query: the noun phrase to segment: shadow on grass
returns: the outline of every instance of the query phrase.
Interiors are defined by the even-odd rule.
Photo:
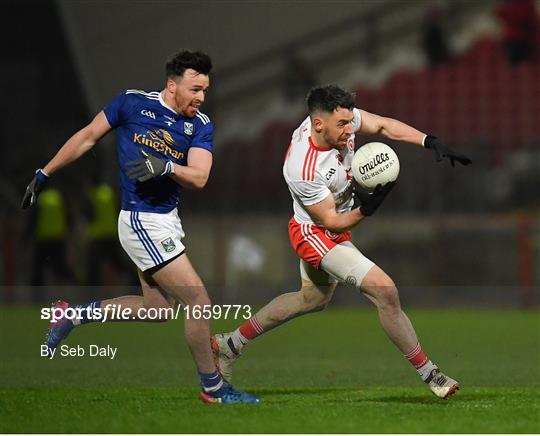
[[[363,398],[355,400],[360,403],[384,403],[407,404],[424,404],[432,406],[438,404],[445,406],[450,403],[456,398],[446,399],[448,400],[441,399],[437,399],[434,395],[422,394],[417,395],[395,396],[396,395],[388,396],[383,396],[375,398]]]
[[[280,399],[287,400],[291,400],[295,397],[316,397],[320,396],[324,397],[324,401],[337,402],[342,402],[400,404],[424,404],[432,406],[440,405],[444,407],[454,402],[465,403],[475,403],[498,402],[501,398],[501,392],[479,391],[475,389],[465,390],[460,390],[445,400],[436,398],[427,388],[409,388],[397,387],[394,389],[390,388],[370,389],[365,390],[361,388],[353,389],[345,387],[339,388],[299,388],[267,389],[267,388],[248,390],[253,393],[267,399],[276,400]]]
[[[271,396],[308,395],[316,395],[338,393],[349,393],[353,392],[357,393],[361,390],[355,390],[350,388],[344,387],[338,388],[266,388],[250,389],[246,388],[246,390],[255,394],[260,395]]]

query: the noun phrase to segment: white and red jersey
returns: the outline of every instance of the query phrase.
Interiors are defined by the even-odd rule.
[[[361,122],[361,111],[355,108],[353,112],[354,116],[353,123],[353,133],[348,141],[348,146],[342,150],[330,149],[326,150],[315,147],[311,139],[311,120],[308,116],[293,133],[291,143],[287,152],[283,168],[283,174],[293,198],[294,218],[299,224],[306,223],[315,224],[304,207],[318,203],[325,199],[328,195],[332,194],[334,198],[337,212],[344,212],[350,210],[352,203],[352,177],[351,166],[354,153],[354,132],[360,128]]]

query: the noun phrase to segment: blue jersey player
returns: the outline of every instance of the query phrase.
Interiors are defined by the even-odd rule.
[[[76,306],[58,300],[52,312],[62,314],[50,324],[47,336],[48,356],[53,357],[58,345],[76,326],[95,321],[121,320],[127,308],[130,320],[146,320],[145,311],[149,309],[170,309],[160,320],[169,319],[179,303],[191,309],[209,307],[210,301],[203,283],[188,259],[182,240],[184,234],[178,212],[179,198],[183,187],[202,189],[207,182],[212,164],[213,125],[208,116],[199,111],[209,87],[209,75],[212,65],[210,57],[203,52],[181,51],[166,63],[166,87],[160,91],[127,90],[117,96],[85,127],[73,135],[43,169],[37,170],[24,195],[22,209],[34,205],[40,192],[53,173],[82,156],[101,138],[114,128],[117,134],[122,203],[118,224],[120,243],[137,267],[143,296],[127,296]],[[210,345],[210,332],[209,321],[203,317],[191,316],[185,318],[185,336],[201,379],[201,400],[210,403],[258,403],[257,397],[235,389],[223,381],[215,366]],[[68,316],[70,308],[78,312],[76,317]]]

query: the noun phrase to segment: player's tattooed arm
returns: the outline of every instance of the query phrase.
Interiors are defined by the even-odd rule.
[[[187,166],[174,164],[174,171],[169,176],[178,183],[185,187],[195,189],[202,189],[207,183],[212,165],[213,160],[212,153],[207,150],[202,148],[195,147],[189,149],[187,160]]]
[[[337,233],[344,233],[352,228],[361,221],[364,217],[359,208],[356,208],[348,212],[338,213],[335,208],[335,202],[332,194],[329,194],[323,201],[309,206],[305,206],[306,210],[315,222],[322,225],[332,232]]]

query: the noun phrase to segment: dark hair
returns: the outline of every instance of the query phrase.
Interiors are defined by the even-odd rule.
[[[172,78],[182,76],[187,69],[192,69],[201,74],[208,75],[212,68],[212,62],[210,57],[205,53],[201,51],[195,51],[181,50],[169,59],[166,64],[166,72],[167,78]]]
[[[325,85],[312,88],[309,92],[306,100],[310,115],[318,111],[328,112],[330,113],[339,107],[352,110],[355,105],[355,95],[349,92],[336,85]]]

